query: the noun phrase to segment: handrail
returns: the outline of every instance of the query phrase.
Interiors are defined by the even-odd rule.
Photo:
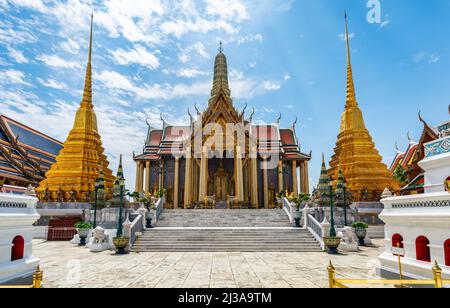
[[[402,279],[392,280],[379,280],[357,279],[336,279],[336,271],[331,261],[330,262],[328,268],[327,268],[329,280],[329,287],[333,289],[336,288],[350,288],[346,285],[365,285],[363,284],[372,285],[398,285],[402,286],[407,285],[434,285],[435,288],[443,288],[444,285],[450,285],[450,280],[442,280],[442,271],[437,262],[432,269],[433,275],[433,280],[406,280]]]
[[[306,220],[307,222],[307,228],[308,230],[320,244],[322,249],[325,250],[326,246],[323,240],[324,237],[322,225],[317,221],[313,215],[309,214],[308,215]]]
[[[292,205],[286,197],[285,197],[281,200],[283,200],[283,208],[286,213],[287,214],[289,218],[291,223],[294,223],[293,207]]]
[[[164,206],[165,200],[163,196],[162,198],[158,199],[158,200],[155,205],[156,207],[155,215],[154,219],[154,223],[156,223],[158,221],[161,214],[164,208]]]
[[[130,248],[132,247],[135,242],[137,237],[136,233],[142,232],[144,228],[143,221],[144,218],[143,215],[139,214],[134,220],[131,226],[130,231],[131,234],[129,235],[130,241]]]
[[[0,285],[0,289],[40,289],[42,284],[43,276],[43,272],[40,270],[40,266],[38,265],[36,270],[33,275],[33,281],[32,285]]]

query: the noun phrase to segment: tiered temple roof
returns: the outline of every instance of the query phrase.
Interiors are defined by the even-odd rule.
[[[438,139],[450,126],[450,121],[447,121],[437,126],[430,126],[423,118],[419,112],[419,119],[423,124],[423,130],[419,141],[415,142],[408,136],[409,141],[408,148],[403,152],[397,148],[397,153],[391,164],[390,169],[393,173],[400,165],[406,173],[406,185],[400,189],[401,195],[406,195],[420,193],[424,193],[424,173],[418,164],[422,160],[425,158],[425,144]]]
[[[62,148],[62,143],[42,133],[12,119],[0,114],[0,180],[3,180],[5,185],[17,186],[24,189],[29,185],[36,185],[45,178],[45,173],[50,169],[51,165],[55,162],[56,156]],[[20,188],[15,190],[20,193]]]
[[[191,135],[191,127],[187,126],[167,126],[162,129],[155,129],[149,126],[149,128],[143,154],[135,156],[135,160],[160,160],[163,155],[185,154],[183,147],[184,141],[189,139]],[[278,125],[252,125],[252,133],[256,138],[258,145],[259,152],[264,152],[265,150],[278,149],[285,160],[310,160],[311,154],[302,153],[298,140],[296,136],[295,128],[284,129],[280,129]]]

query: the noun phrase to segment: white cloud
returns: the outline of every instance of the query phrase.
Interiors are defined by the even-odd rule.
[[[342,33],[338,35],[339,38],[344,41],[346,40],[346,34],[344,33]],[[355,37],[355,33],[349,33],[349,39],[351,39]]]
[[[79,63],[65,60],[62,58],[58,56],[54,55],[48,55],[42,54],[36,57],[36,59],[44,63],[48,66],[54,68],[61,68],[70,69],[81,68],[81,66]]]
[[[240,45],[242,44],[254,42],[259,42],[260,44],[263,40],[263,36],[260,34],[254,34],[256,35],[252,35],[242,36],[237,39],[237,43]]]
[[[57,81],[53,79],[50,79],[44,80],[40,78],[37,78],[37,81],[42,85],[46,87],[59,90],[63,90],[68,89],[68,87],[65,83]]]
[[[10,57],[14,59],[17,63],[21,64],[28,63],[29,61],[20,50],[17,50],[11,47],[7,46],[8,53]]]
[[[24,73],[20,71],[13,69],[9,69],[7,70],[0,71],[0,85],[21,85],[30,86],[30,83],[24,79],[26,78]]]
[[[263,87],[267,90],[272,91],[276,91],[280,89],[281,89],[281,85],[278,83],[269,81],[265,81],[263,84]]]
[[[288,73],[285,74],[283,79],[285,80],[283,81],[289,81],[291,79],[291,75]]]
[[[64,50],[64,51],[75,55],[79,53],[80,49],[80,44],[76,42],[69,38],[65,41],[61,43],[60,44],[61,49]]]
[[[206,11],[209,15],[216,16],[230,20],[242,21],[250,18],[248,14],[247,10],[244,4],[239,0],[223,0],[219,1],[215,0],[204,0],[207,6]]]
[[[7,0],[12,4],[16,6],[35,10],[40,12],[43,13],[47,11],[47,7],[46,6],[42,1],[43,0]]]
[[[177,71],[176,75],[178,76],[176,77],[192,78],[200,76],[205,76],[209,74],[206,72],[204,72],[194,68],[184,68],[186,69],[181,69]]]
[[[429,61],[427,61],[431,64],[432,64],[436,63],[440,61],[440,56],[433,54],[432,53],[429,57]]]
[[[295,0],[283,0],[283,1],[275,10],[278,12],[286,12],[290,10],[291,10],[293,3],[294,5]]]
[[[147,50],[144,46],[139,45],[135,45],[132,50],[127,51],[122,49],[118,49],[114,51],[108,51],[112,55],[115,62],[120,65],[138,64],[139,65],[144,66],[152,70],[157,69],[160,65],[159,59],[154,55]]]

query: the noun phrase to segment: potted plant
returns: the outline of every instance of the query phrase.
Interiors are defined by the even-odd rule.
[[[359,240],[359,244],[362,246],[365,246],[365,239],[367,235],[367,231],[369,226],[368,224],[360,221],[359,221],[352,223],[352,226],[355,231],[355,233]]]
[[[339,237],[334,236],[330,236],[328,237],[324,237],[323,240],[328,249],[328,253],[331,254],[338,254],[338,248],[341,242],[341,238]]]
[[[127,254],[126,248],[128,247],[129,243],[129,238],[128,238],[121,236],[119,237],[114,237],[113,239],[113,243],[116,248],[116,254],[121,255]]]
[[[80,241],[79,246],[86,246],[86,240],[92,227],[91,223],[82,221],[74,225],[80,238]]]

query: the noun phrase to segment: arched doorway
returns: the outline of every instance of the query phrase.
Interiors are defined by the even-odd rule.
[[[450,239],[449,239],[445,242],[444,246],[445,258],[445,262],[446,266],[450,266]]]
[[[420,261],[429,262],[431,262],[431,256],[429,244],[430,244],[429,240],[424,236],[421,236],[416,239],[416,259]]]
[[[24,255],[24,238],[21,236],[16,236],[13,241],[12,244],[11,261],[14,261],[23,259]]]
[[[399,234],[394,234],[392,238],[392,246],[398,248],[404,248],[404,244],[403,241],[404,241],[403,237]]]

